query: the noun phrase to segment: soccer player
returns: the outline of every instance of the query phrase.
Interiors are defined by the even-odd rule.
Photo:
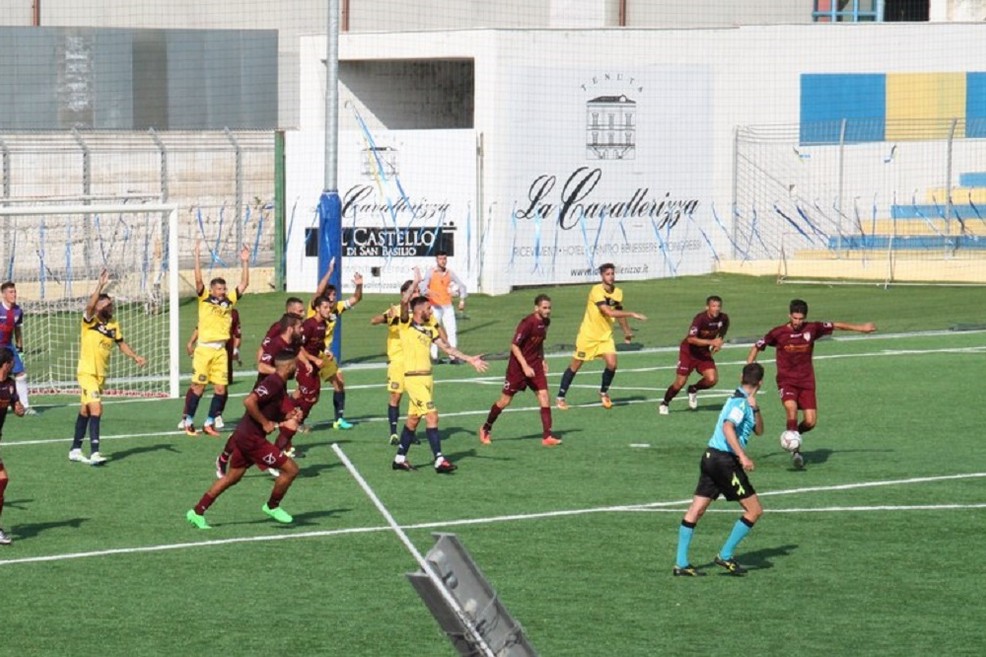
[[[267,435],[283,426],[297,430],[301,411],[293,407],[287,399],[286,386],[296,367],[296,355],[290,352],[283,352],[275,357],[275,372],[265,377],[244,400],[245,414],[232,434],[235,447],[225,475],[214,483],[195,506],[186,513],[186,521],[200,529],[209,529],[204,514],[223,492],[240,481],[249,467],[262,464],[279,471],[268,500],[262,507],[263,512],[278,522],[291,524],[293,517],[279,506],[299,471],[297,464],[280,449],[268,441]]]
[[[242,366],[239,349],[242,342],[242,330],[238,310],[234,307],[231,312],[230,338],[224,343],[227,354],[227,377],[229,386],[233,383],[233,361]],[[195,328],[186,345],[186,351],[189,356],[194,356],[195,347],[198,339],[198,329]],[[217,415],[214,419],[214,427],[218,430],[224,429],[225,424],[221,415]],[[183,416],[177,427],[182,430],[185,426],[185,420]]]
[[[15,360],[13,352],[5,349],[0,349],[0,438],[2,438],[2,431],[8,412],[12,410],[16,416],[22,416],[26,413],[19,399],[16,383],[12,376]],[[0,459],[0,515],[2,515],[5,489],[10,481],[1,456]],[[0,526],[0,545],[9,545],[13,541]]]
[[[146,360],[137,354],[124,340],[120,326],[113,316],[114,308],[112,298],[104,292],[110,281],[110,274],[103,269],[82,316],[81,329],[80,354],[77,371],[77,378],[81,391],[81,402],[79,414],[76,419],[73,441],[68,457],[70,461],[101,465],[107,460],[99,452],[102,409],[101,398],[112,347],[115,343],[124,355],[130,358],[141,368],[146,364]],[[91,451],[88,459],[83,453],[81,447],[88,428]]]
[[[838,322],[806,322],[809,304],[799,299],[793,299],[789,305],[789,322],[772,329],[752,346],[747,358],[748,363],[754,362],[759,353],[769,346],[776,348],[776,380],[786,415],[786,430],[805,433],[813,429],[817,421],[817,406],[815,378],[812,359],[815,342],[825,336],[832,334],[834,330],[846,330],[864,333],[874,332],[877,328],[872,322],[857,324]],[[792,453],[792,464],[799,469],[804,467],[804,457],[798,449]],[[799,423],[798,410],[804,413]]]
[[[408,417],[402,432],[397,452],[391,466],[395,470],[411,471],[416,470],[407,459],[407,454],[414,439],[416,429],[422,417],[425,419],[427,438],[433,453],[435,471],[440,474],[452,472],[458,467],[443,456],[438,426],[438,412],[433,398],[434,386],[430,348],[433,343],[451,357],[466,361],[481,373],[487,370],[488,364],[480,357],[467,355],[447,343],[440,335],[438,328],[429,322],[433,310],[425,297],[410,298],[412,292],[409,288],[402,298],[400,333],[404,366],[404,386],[409,399]],[[415,281],[420,281],[420,272],[415,268]]]
[[[290,313],[285,313],[277,323],[281,331],[273,337],[266,337],[258,349],[257,360],[258,377],[253,386],[259,385],[267,376],[276,373],[275,359],[279,355],[286,353],[299,355],[302,319],[298,316]],[[221,478],[226,473],[228,464],[235,447],[235,442],[231,435],[223,449],[222,453],[216,458],[216,468],[217,478]],[[289,456],[294,456],[290,449],[290,440],[295,434],[283,428],[275,444],[281,449],[285,450]],[[273,476],[279,475],[276,471],[270,471]]]
[[[400,439],[397,430],[400,414],[400,402],[404,392],[404,371],[400,332],[400,320],[401,312],[399,303],[390,307],[383,313],[374,316],[370,321],[371,325],[386,324],[388,328],[386,341],[388,406],[387,413],[390,431],[389,440],[390,445],[397,445]],[[400,287],[401,297],[414,285],[413,280],[408,280]]]
[[[718,296],[713,295],[706,298],[706,309],[694,317],[687,335],[680,345],[675,379],[666,391],[659,407],[659,414],[669,415],[669,404],[685,385],[692,371],[698,371],[703,378],[687,388],[689,409],[695,410],[698,406],[698,391],[714,387],[718,381],[718,372],[713,355],[721,349],[729,326],[729,316],[721,311],[722,299]]]
[[[623,291],[615,285],[615,264],[607,263],[598,267],[602,281],[590,290],[584,315],[576,341],[576,350],[568,368],[563,373],[555,405],[561,410],[567,410],[569,406],[566,401],[567,392],[576,374],[584,363],[602,357],[606,366],[603,371],[600,392],[602,406],[607,409],[613,407],[608,391],[617,370],[617,358],[613,335],[613,324],[618,321],[624,333],[624,342],[631,343],[633,336],[627,320],[632,318],[644,321],[648,319],[643,314],[622,310]]]
[[[724,405],[700,463],[700,474],[691,505],[683,517],[679,529],[676,563],[673,569],[673,576],[700,576],[705,574],[690,564],[688,553],[695,527],[711,503],[721,495],[728,500],[739,502],[744,511],[713,562],[734,575],[744,575],[748,570],[735,561],[734,554],[737,546],[749,533],[763,512],[760,501],[746,473],[754,471],[755,464],[745,451],[751,434],[763,435],[764,425],[756,397],[764,375],[763,366],[757,363],[749,363],[743,367],[740,385]]]
[[[479,439],[484,444],[490,444],[492,427],[499,415],[512,401],[515,394],[527,388],[534,391],[538,398],[543,433],[542,438],[542,445],[549,447],[562,444],[562,440],[552,434],[551,410],[546,378],[547,365],[544,358],[543,345],[550,322],[551,300],[547,294],[538,294],[534,301],[534,312],[522,319],[516,328],[511,346],[504,384],[500,398],[492,405],[485,423],[479,428]]]
[[[215,418],[222,415],[228,395],[228,356],[225,344],[231,339],[232,308],[242,296],[249,285],[249,266],[250,248],[244,244],[240,252],[241,270],[240,283],[230,292],[225,279],[218,277],[212,279],[207,289],[204,284],[200,260],[201,243],[196,241],[194,249],[194,269],[196,292],[198,296],[198,339],[193,355],[193,375],[190,387],[186,394],[184,409],[185,432],[189,435],[197,435],[194,425],[194,417],[206,385],[212,383],[214,393],[203,429],[206,434],[214,436],[220,435],[215,426]]]
[[[0,348],[5,348],[13,353],[14,359],[13,374],[19,397],[24,408],[25,415],[36,415],[37,411],[31,407],[29,403],[26,371],[21,356],[23,352],[22,326],[23,322],[23,310],[17,303],[17,292],[15,282],[7,281],[0,285],[0,329]]]
[[[362,300],[363,277],[358,272],[354,274],[353,281],[355,287],[353,295],[345,301],[337,301],[337,289],[328,283],[329,270],[320,282],[317,290],[324,290],[324,294],[314,297],[310,303],[307,314],[308,318],[302,328],[303,342],[310,357],[310,362],[319,362],[318,382],[311,382],[303,367],[298,377],[299,391],[304,379],[307,410],[305,412],[305,418],[319,397],[319,392],[314,393],[314,401],[312,390],[320,389],[321,381],[329,381],[333,387],[333,402],[335,417],[333,428],[339,430],[348,430],[356,426],[344,418],[345,404],[345,386],[343,374],[330,348],[337,323],[343,313],[351,309]],[[322,349],[317,353],[313,353],[318,349],[310,337],[314,334],[322,336]],[[316,323],[310,323],[313,318]]]
[[[447,268],[448,253],[442,249],[436,253],[436,263],[431,269],[419,285],[420,293],[427,297],[432,306],[432,312],[437,321],[445,330],[447,337],[447,341],[453,348],[457,347],[457,322],[453,300],[453,284],[456,288],[459,296],[458,311],[465,311],[465,301],[468,295],[466,286],[454,272]],[[438,345],[433,345],[431,349],[431,358],[436,361],[438,357]],[[457,364],[457,359],[452,359],[451,364]]]

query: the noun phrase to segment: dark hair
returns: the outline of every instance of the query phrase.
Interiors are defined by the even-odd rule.
[[[605,263],[599,266],[598,271],[600,275],[609,270],[615,270],[615,265],[612,263]]]
[[[807,316],[808,312],[808,303],[800,299],[795,299],[790,302],[789,309],[789,313],[799,313]]]
[[[428,299],[423,296],[419,296],[410,301],[410,307],[412,313],[420,306],[428,303]]]
[[[317,309],[323,303],[332,303],[326,295],[322,295],[313,299],[311,303],[313,309]]]
[[[285,308],[287,308],[293,304],[299,304],[304,305],[304,301],[297,297],[289,297],[285,303]]]
[[[7,280],[9,281],[3,282],[0,286],[0,292],[4,292],[9,289],[14,288],[15,288],[15,283],[12,281]]]
[[[294,352],[288,350],[284,350],[276,354],[275,359],[275,364],[280,364],[286,362],[295,360],[297,356]]]
[[[14,361],[14,356],[13,351],[9,348],[0,348],[0,367],[6,364]]]
[[[97,303],[98,301],[107,300],[112,300],[110,296],[111,295],[109,295],[105,293],[100,293],[97,298]]]
[[[757,385],[762,381],[764,374],[764,368],[760,363],[754,362],[745,365],[742,371],[741,383],[745,385]]]
[[[279,328],[282,333],[287,328],[295,326],[301,323],[302,319],[300,316],[295,313],[284,313],[279,321]]]
[[[413,280],[408,279],[401,286],[400,291],[402,295],[414,284]]]
[[[536,296],[534,302],[534,306],[539,306],[542,302],[547,301],[551,301],[550,297],[546,294],[543,293]]]
[[[436,257],[441,256],[448,256],[448,252],[446,250],[442,249],[436,252]]]
[[[221,277],[216,277],[210,280],[210,287],[214,285],[220,284],[223,285],[227,285],[227,283],[225,279]]]
[[[716,295],[711,295],[707,297],[706,301],[706,305],[708,305],[713,302],[717,302],[721,304],[722,304],[722,298]]]

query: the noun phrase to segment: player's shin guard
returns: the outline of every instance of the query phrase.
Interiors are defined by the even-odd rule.
[[[489,430],[491,430],[493,425],[503,410],[495,402],[491,407],[487,418],[484,426]]]
[[[689,559],[688,555],[691,542],[696,524],[682,520],[679,527],[677,553],[676,558],[676,564],[679,568],[683,568],[689,565]]]
[[[600,392],[604,393],[608,392],[609,387],[610,387],[615,376],[616,370],[614,369],[605,368],[602,373],[601,382]]]
[[[441,444],[439,430],[436,428],[429,428],[426,429],[426,435],[430,446],[434,455],[437,457],[441,454]]]
[[[333,403],[335,414],[335,419],[338,420],[344,416],[345,398],[345,392],[333,392]]]
[[[669,405],[670,403],[680,391],[680,388],[677,388],[672,385],[668,387],[663,397],[663,404]]]
[[[214,394],[211,400],[208,416],[211,420],[212,419],[221,415],[225,407],[228,395],[224,393],[225,394]]]
[[[733,558],[735,550],[739,543],[749,534],[755,524],[742,516],[735,524],[728,538],[719,553],[720,559],[727,560]]]
[[[397,433],[397,427],[399,419],[399,406],[393,405],[388,405],[388,419],[390,427],[390,432],[392,435]]]
[[[274,445],[280,450],[285,451],[290,448],[293,437],[296,433],[296,430],[287,428],[282,426]]]
[[[89,433],[91,452],[94,453],[99,451],[100,439],[100,428],[101,416],[94,415],[89,417]]]
[[[196,395],[190,387],[185,396],[184,413],[186,418],[194,418],[198,406],[201,399],[201,395]]]
[[[551,436],[552,423],[551,408],[549,407],[542,407],[540,410],[540,414],[543,432],[543,439]]]
[[[405,425],[402,432],[398,450],[398,455],[406,455],[409,450],[410,446],[414,439],[415,432]]]
[[[558,392],[557,397],[564,398],[567,394],[567,392],[574,378],[576,373],[569,368],[566,368],[562,375],[561,381]]]
[[[72,449],[80,449],[85,436],[89,421],[89,416],[79,414],[76,419],[75,427],[72,445]]]
[[[195,505],[194,510],[196,514],[200,515],[204,515],[207,509],[214,503],[216,498],[212,497],[207,491],[202,497],[199,502]]]

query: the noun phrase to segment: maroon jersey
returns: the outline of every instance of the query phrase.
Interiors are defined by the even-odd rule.
[[[252,392],[258,399],[258,405],[263,416],[269,420],[277,422],[283,419],[286,406],[282,403],[286,395],[286,383],[278,374],[274,373],[267,376],[255,386]],[[266,434],[262,426],[253,419],[249,414],[245,414],[237,426],[232,436],[234,444],[238,445],[242,442],[245,446],[257,439],[266,440]]]
[[[717,317],[711,318],[705,310],[695,316],[690,326],[688,334],[679,347],[682,354],[687,350],[689,357],[694,360],[708,360],[712,359],[712,353],[707,346],[694,345],[688,342],[688,338],[695,337],[706,340],[725,337],[729,327],[729,316],[721,311]]]
[[[525,361],[533,368],[541,368],[544,357],[543,345],[550,320],[544,320],[535,313],[524,318],[517,326],[512,344],[519,348]],[[511,350],[511,361],[516,360]]]
[[[280,320],[272,324],[265,335],[265,340],[269,338],[273,338],[277,336],[281,331],[280,324]]]
[[[2,435],[2,429],[7,416],[8,410],[12,410],[14,406],[19,400],[13,378],[8,378],[0,382],[0,435]]]
[[[815,389],[815,381],[812,359],[814,344],[821,337],[832,334],[834,327],[831,322],[805,322],[796,331],[789,323],[774,328],[755,344],[761,351],[768,346],[775,347],[777,371],[776,380],[779,388],[790,387],[806,389]]]
[[[305,320],[302,325],[302,347],[308,354],[319,358],[325,349],[325,339],[327,328],[326,322],[318,317],[314,316]]]
[[[285,351],[297,355],[299,347],[299,345],[285,341],[280,332],[271,337],[266,337],[261,345],[261,352],[259,362],[270,366],[274,366],[275,358],[280,352]],[[257,385],[268,375],[258,372]]]
[[[237,309],[231,309],[231,317],[230,338],[227,342],[227,347],[232,351],[234,339],[242,339],[242,332],[239,314]]]

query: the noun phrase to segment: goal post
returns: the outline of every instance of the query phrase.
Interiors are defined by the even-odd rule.
[[[24,314],[23,327],[24,360],[29,389],[36,394],[77,394],[76,372],[79,355],[81,316],[103,269],[112,276],[107,292],[114,300],[114,314],[126,342],[148,361],[143,369],[120,354],[111,357],[104,396],[179,397],[179,335],[178,206],[159,203],[76,203],[55,204],[3,198],[0,207],[0,279],[14,282]]]

